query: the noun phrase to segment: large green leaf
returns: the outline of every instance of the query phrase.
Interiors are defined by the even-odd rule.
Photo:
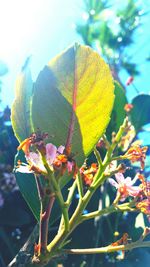
[[[108,66],[99,55],[89,47],[76,44],[75,45],[66,50],[49,62],[49,63],[40,73],[35,84],[35,88],[32,103],[32,118],[34,130],[38,128],[49,133],[49,136],[53,134],[54,138],[52,142],[58,145],[72,144],[72,150],[76,155],[76,160],[80,166],[83,162],[84,158],[89,154],[105,130],[109,121],[114,99],[113,91],[114,87],[112,77]]]
[[[126,115],[126,113],[124,109],[124,107],[127,102],[127,100],[124,89],[121,86],[116,80],[115,82],[115,92],[114,90],[115,95],[115,99],[113,109],[111,116],[111,119],[109,125],[107,129],[107,134],[110,139],[111,139],[111,135],[113,131],[117,132],[122,124]]]
[[[140,95],[138,95],[138,96],[134,98],[132,102],[133,108],[130,113],[131,116],[131,120],[137,132],[142,129],[143,126],[149,123],[150,123],[150,95],[144,94]]]
[[[12,125],[16,136],[20,143],[22,141],[30,135],[32,131],[31,126],[30,115],[30,111],[31,99],[33,88],[33,84],[30,71],[27,63],[25,63],[24,68],[23,66],[22,71],[18,77],[16,82],[15,91],[15,98],[14,102],[12,106],[11,115]]]

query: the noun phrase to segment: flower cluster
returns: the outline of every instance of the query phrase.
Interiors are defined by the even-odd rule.
[[[60,171],[62,175],[64,173],[67,168],[69,174],[70,173],[76,168],[75,162],[72,158],[68,156],[65,150],[65,146],[60,145],[57,149],[57,147],[51,143],[49,143],[45,145],[43,139],[47,138],[47,134],[44,134],[40,135],[39,132],[37,137],[36,134],[32,134],[31,137],[28,138],[23,141],[18,148],[18,150],[22,149],[24,151],[27,162],[27,164],[20,161],[18,161],[18,165],[16,169],[16,172],[41,174],[45,176],[47,175],[47,171],[42,159],[41,154],[41,153],[45,155],[44,156],[49,167],[52,171]],[[36,151],[32,151],[31,149],[32,147],[36,148]]]
[[[117,195],[115,200],[120,201],[125,201],[126,198],[130,196],[137,199],[136,200],[135,205],[137,209],[138,209],[145,214],[148,215],[149,222],[150,220],[150,181],[147,180],[142,174],[138,173],[136,175],[132,181],[130,177],[126,177],[126,179],[122,173],[116,173],[115,176],[116,182],[114,179],[110,178],[108,179],[109,183],[117,189]],[[139,186],[135,186],[134,184],[135,184],[137,180],[141,182]]]

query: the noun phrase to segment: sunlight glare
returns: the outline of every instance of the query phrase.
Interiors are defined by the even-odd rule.
[[[32,0],[33,1],[27,0],[26,1],[20,0],[12,0],[14,1],[6,0],[0,0],[0,35],[1,39],[0,44],[0,56],[1,58],[5,58],[6,60],[10,58],[12,54],[20,52],[23,49],[25,49],[25,40],[31,40],[33,35],[37,29],[37,26],[35,22],[35,18],[37,17],[38,9],[38,3],[41,3],[40,2]]]

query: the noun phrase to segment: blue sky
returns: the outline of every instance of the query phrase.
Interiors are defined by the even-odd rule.
[[[33,76],[34,80],[38,73],[49,60],[62,50],[74,42],[77,41],[81,42],[80,38],[76,33],[74,25],[78,20],[83,21],[82,15],[83,13],[83,0],[54,0],[56,1],[48,0],[12,0],[14,1],[6,0],[0,0],[0,32],[1,36],[0,49],[0,59],[6,62],[9,68],[9,73],[2,79],[3,83],[2,102],[4,107],[6,104],[11,105],[14,97],[14,88],[15,80],[27,56],[32,55],[31,67]],[[149,29],[150,21],[150,15],[144,18],[143,23],[143,27],[139,29],[135,38],[135,43],[129,52],[135,61],[139,63],[139,68],[141,71],[141,76],[136,79],[135,82],[136,87],[142,92],[144,91],[148,93],[150,92],[150,63],[145,63],[144,58],[150,54],[150,49],[149,45],[150,41],[150,33]],[[145,10],[150,10],[150,0],[136,1]],[[131,87],[127,89],[127,93],[129,100],[137,93],[133,90],[135,89]],[[127,77],[125,73],[122,73],[122,80],[124,84]],[[113,3],[120,3],[121,1],[116,1]]]

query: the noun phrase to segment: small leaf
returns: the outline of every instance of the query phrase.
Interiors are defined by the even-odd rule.
[[[107,136],[111,138],[111,135],[113,131],[116,132],[120,129],[119,128],[122,124],[126,115],[126,113],[124,109],[124,107],[127,102],[127,100],[124,89],[121,86],[116,80],[115,83],[115,92],[114,90],[115,95],[115,99],[113,109],[111,116],[111,119],[109,125],[107,129]]]
[[[15,175],[17,183],[22,194],[25,200],[29,206],[34,215],[37,220],[39,220],[40,212],[40,203],[38,195],[37,188],[34,176],[35,175],[26,173],[15,172]],[[25,163],[26,161],[23,151],[19,151],[15,158],[15,167],[17,164],[18,160]]]
[[[49,64],[40,73],[35,84],[35,89],[32,104],[32,116],[34,131],[38,128],[43,131],[45,131],[54,136],[54,142],[57,146],[61,144],[65,145],[72,144],[72,151],[76,156],[76,160],[79,165],[81,165],[86,157],[87,157],[105,130],[109,121],[114,99],[113,91],[114,87],[112,77],[109,68],[100,56],[89,47],[75,44],[76,45],[69,48],[49,62]]]
[[[16,136],[20,143],[22,141],[30,135],[32,131],[30,116],[30,109],[32,92],[33,88],[33,84],[30,71],[28,66],[27,64],[25,68],[23,66],[22,71],[17,79],[15,89],[15,98],[14,102],[12,106],[11,115],[12,125]]]
[[[137,132],[140,131],[143,126],[149,123],[150,123],[150,95],[142,94],[143,95],[138,95],[138,96],[134,98],[132,102],[133,108],[130,113],[131,117],[131,120]]]

